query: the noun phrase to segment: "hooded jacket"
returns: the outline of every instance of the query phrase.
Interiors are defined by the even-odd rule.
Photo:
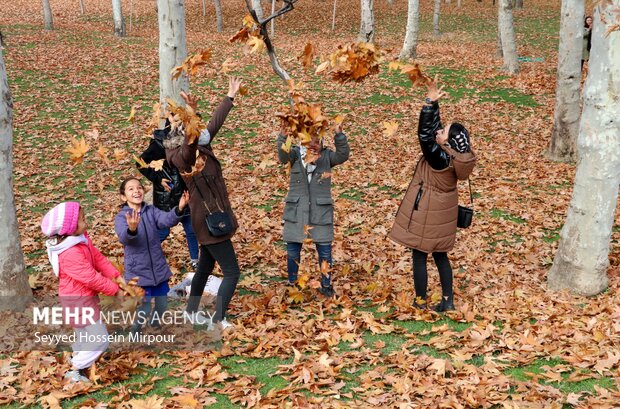
[[[155,207],[143,203],[140,214],[140,219],[136,234],[131,234],[128,230],[128,226],[125,215],[130,209],[129,205],[124,206],[115,218],[115,230],[120,242],[124,245],[125,252],[124,263],[124,274],[127,281],[135,277],[139,277],[138,286],[155,286],[171,278],[171,272],[161,246],[158,230],[175,226],[181,218],[176,214],[176,208],[169,212],[164,212]]]
[[[147,149],[140,156],[147,164],[153,161],[164,159],[162,170],[158,171],[152,168],[139,168],[140,173],[152,182],[153,186],[153,204],[162,211],[170,211],[177,206],[184,191],[187,189],[178,169],[166,161],[166,156],[163,142],[168,133],[166,129],[159,129],[154,131],[151,141]],[[161,183],[163,178],[170,180],[171,187],[171,191],[166,191]]]
[[[229,199],[221,164],[212,149],[211,142],[223,124],[233,105],[231,98],[225,97],[214,112],[207,126],[211,140],[207,145],[198,145],[198,139],[189,145],[183,133],[172,131],[170,136],[164,142],[168,162],[179,169],[188,189],[190,196],[190,210],[192,225],[198,242],[202,245],[216,244],[231,239],[238,228],[238,224]],[[227,235],[215,237],[211,235],[207,227],[206,218],[209,213],[222,210],[230,215],[233,225],[232,231]],[[205,165],[197,165],[202,162]]]
[[[457,180],[467,180],[475,165],[477,159],[473,151],[459,153],[447,145],[441,147],[435,140],[436,132],[441,126],[438,104],[436,102],[431,106],[425,106],[421,111],[418,130],[419,140],[423,154],[419,160],[404,198],[397,212],[394,224],[388,236],[392,240],[407,247],[427,253],[436,252],[447,252],[453,249],[456,237],[458,208]]]

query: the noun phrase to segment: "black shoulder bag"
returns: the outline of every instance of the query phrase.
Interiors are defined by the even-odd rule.
[[[458,209],[457,226],[459,228],[467,228],[471,225],[473,217],[474,211],[473,209],[474,205],[472,192],[471,187],[471,183],[469,179],[468,180],[470,196],[471,208],[466,207],[464,206],[458,205]]]
[[[205,220],[209,231],[212,236],[217,237],[224,236],[231,233],[233,229],[233,223],[229,214],[221,208],[215,194],[216,204],[218,211],[212,212],[208,206],[206,200],[197,183],[194,183],[202,199],[207,212]],[[206,177],[202,175],[207,187],[214,193],[210,186]]]

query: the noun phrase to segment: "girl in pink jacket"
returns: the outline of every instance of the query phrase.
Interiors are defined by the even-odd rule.
[[[49,238],[46,242],[47,252],[54,273],[59,279],[59,297],[64,310],[78,311],[77,317],[71,319],[70,324],[75,330],[76,339],[72,347],[74,352],[71,362],[73,367],[64,376],[72,382],[89,382],[85,372],[101,355],[108,348],[107,329],[100,319],[99,300],[97,296],[101,293],[111,296],[117,294],[119,287],[115,279],[121,275],[114,267],[94,246],[86,232],[87,226],[83,211],[78,202],[63,202],[51,209],[44,217],[41,224],[42,231]],[[86,317],[86,308],[95,313],[90,321]],[[96,339],[96,341],[83,341],[86,339]]]

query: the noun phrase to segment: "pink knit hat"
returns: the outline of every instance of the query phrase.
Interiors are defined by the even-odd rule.
[[[43,218],[41,225],[42,233],[49,237],[72,235],[77,230],[80,207],[79,202],[64,202],[59,204],[49,211]]]

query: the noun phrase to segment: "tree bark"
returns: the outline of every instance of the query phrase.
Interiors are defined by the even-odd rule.
[[[126,34],[125,29],[125,23],[124,18],[122,12],[122,4],[121,0],[112,0],[113,15],[114,23],[114,30],[115,36],[120,37],[125,37]]]
[[[44,23],[44,29],[47,30],[52,30],[54,29],[53,24],[53,17],[51,7],[49,1],[50,0],[42,0],[43,9]]]
[[[597,6],[595,11],[589,72],[585,84],[583,109],[577,143],[579,158],[572,198],[553,265],[548,275],[548,287],[552,290],[568,289],[575,293],[588,296],[598,294],[608,286],[609,247],[620,182],[620,101],[620,32],[614,32],[607,36],[603,34],[615,20],[613,9],[618,7],[620,0],[614,0],[607,7]],[[605,15],[606,24],[601,21],[601,14]]]
[[[435,36],[439,36],[440,34],[440,28],[439,24],[440,18],[441,0],[435,0],[434,2],[433,23],[433,32]]]
[[[516,44],[511,0],[499,0],[498,15],[498,23],[501,39],[504,62],[504,70],[510,74],[515,74],[519,71],[518,58]]]
[[[83,15],[85,14],[85,10],[84,1],[82,0],[80,0],[79,5],[80,3],[80,14]]]
[[[216,10],[217,30],[219,33],[223,32],[223,20],[222,7],[221,0],[214,0],[215,12]]]
[[[360,31],[358,37],[358,42],[364,42],[373,43],[375,38],[374,27],[374,0],[361,0],[361,18]]]
[[[202,0],[202,16],[205,17],[206,15],[206,0]]]
[[[417,42],[419,27],[419,0],[408,0],[408,10],[406,32],[403,47],[399,55],[399,59],[403,60],[408,59],[414,59],[416,56]]]
[[[261,20],[264,18],[264,14],[262,8],[261,1],[259,0],[252,0],[252,7],[253,9],[256,13],[258,18]]]
[[[12,124],[12,115],[13,105],[11,93],[8,84],[2,50],[0,50],[0,224],[2,228],[0,232],[0,310],[23,311],[28,303],[32,300],[32,291],[29,285],[20,240],[13,194],[12,171],[12,143],[13,139]]]
[[[561,21],[558,60],[554,121],[548,154],[550,159],[558,161],[572,161],[576,160],[575,143],[579,132],[580,106],[581,57],[583,44],[582,27],[585,13],[583,0],[562,0],[561,11]]]
[[[271,27],[271,37],[273,38],[275,35],[275,19],[272,19],[270,23]],[[272,0],[271,9],[271,14],[273,15],[275,12],[275,4],[276,0]]]
[[[496,35],[496,54],[498,57],[503,58],[502,42],[501,37],[500,29],[498,24]]]
[[[460,9],[461,5],[461,0],[457,0],[457,7],[459,7]]]
[[[189,92],[189,81],[186,74],[182,73],[176,80],[172,80],[171,73],[173,68],[182,64],[187,55],[184,3],[184,0],[158,0],[159,45],[160,79],[160,101],[164,107],[166,98],[171,98],[178,106],[183,106],[184,102],[180,95],[180,91]]]
[[[335,29],[336,19],[337,3],[337,0],[334,0],[333,7],[332,24],[332,31],[336,30]]]
[[[523,7],[523,0],[515,0],[515,8],[520,9],[524,8]]]

